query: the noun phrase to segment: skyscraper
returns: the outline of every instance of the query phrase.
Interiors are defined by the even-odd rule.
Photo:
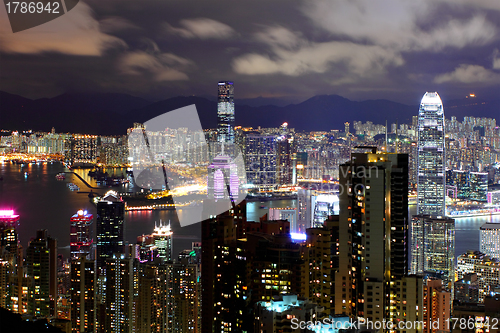
[[[154,243],[157,249],[159,257],[166,261],[172,261],[172,233],[170,223],[168,225],[164,224],[160,221],[160,224],[157,226],[155,223],[154,233],[152,234],[154,241]]]
[[[70,241],[71,259],[78,259],[82,256],[88,257],[87,256],[91,255],[93,244],[93,237],[92,233],[93,225],[93,215],[83,210],[79,210],[76,214],[71,217],[70,237]]]
[[[411,274],[439,274],[444,284],[452,290],[454,281],[455,263],[454,257],[455,253],[455,219],[417,215],[412,217],[411,228],[411,236],[412,244],[411,249],[412,253]]]
[[[335,278],[335,311],[346,315],[363,317],[372,320],[392,319],[402,310],[404,297],[399,292],[396,281],[407,277],[408,253],[408,154],[378,153],[374,147],[371,153],[352,153],[350,162],[340,165],[340,215],[339,238],[339,270]]]
[[[113,254],[118,253],[124,253],[124,220],[125,208],[123,200],[118,195],[115,191],[108,191],[97,204],[97,255],[96,259],[98,272],[104,268],[106,259],[112,257]]]
[[[107,258],[105,264],[106,265],[105,312],[106,313],[104,327],[105,328],[99,332],[130,333],[133,331],[133,308],[134,286],[134,272],[133,259],[122,254],[114,254],[111,258]]]
[[[446,183],[445,166],[445,144],[444,111],[442,102],[437,92],[426,92],[421,101],[418,118],[418,160],[417,165],[418,189],[417,213],[420,215],[445,216],[445,187]]]
[[[222,153],[214,158],[208,169],[208,177],[207,190],[208,198],[213,199],[216,201],[224,199],[230,199],[235,201],[238,199],[239,187],[238,167],[231,157],[227,155],[226,156],[222,150]],[[229,192],[227,186],[229,184]]]
[[[227,81],[222,81],[218,83],[218,108],[217,112],[218,116],[217,141],[223,143],[228,143],[235,144],[234,125],[235,119],[234,96],[234,89],[233,82]]]
[[[250,133],[246,135],[245,142],[245,160],[247,179],[248,183],[258,187],[271,187],[275,185],[277,180],[277,138],[273,135],[263,135],[256,133]]]
[[[19,215],[14,214],[14,210],[0,210],[0,306],[15,312],[22,312],[22,292],[23,270],[23,251],[20,243],[18,234],[19,220]]]

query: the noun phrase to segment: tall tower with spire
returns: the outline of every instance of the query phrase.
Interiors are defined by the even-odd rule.
[[[445,216],[445,136],[444,111],[441,99],[437,92],[426,92],[421,101],[418,118],[418,159],[417,168],[418,194],[417,211],[419,215]]]

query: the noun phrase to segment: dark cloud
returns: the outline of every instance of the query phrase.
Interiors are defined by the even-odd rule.
[[[156,100],[179,95],[216,95],[215,81],[235,80],[237,98],[278,97],[295,101],[319,94],[338,94],[356,100],[383,98],[414,104],[425,90],[445,91],[449,98],[462,96],[469,90],[492,97],[500,84],[500,39],[500,3],[496,0],[425,0],[416,2],[408,0],[353,1],[317,0],[313,2],[293,0],[257,1],[201,1],[177,2],[168,1],[91,0],[82,2],[67,15],[41,26],[12,35],[4,10],[0,9],[0,90],[31,97],[53,96],[68,90],[83,91],[123,92]]]

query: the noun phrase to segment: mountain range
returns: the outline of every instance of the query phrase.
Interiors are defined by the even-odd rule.
[[[217,103],[212,99],[204,97],[190,96],[175,97],[155,102],[125,94],[115,93],[100,93],[90,94],[66,93],[52,98],[32,99],[0,91],[0,129],[17,130],[50,131],[53,126],[57,133],[82,133],[108,135],[126,134],[126,129],[132,126],[134,122],[144,122],[159,115],[195,103],[203,128],[215,128],[217,123]],[[235,103],[235,111],[236,125],[247,127],[277,127],[287,121],[290,128],[294,128],[298,131],[319,131],[336,129],[343,130],[345,122],[362,121],[371,121],[375,124],[385,124],[386,119],[389,123],[411,123],[412,116],[418,115],[418,105],[407,105],[383,99],[377,100],[353,101],[337,95],[318,95],[296,104],[283,105],[272,105],[273,101],[280,104],[278,100],[259,97],[253,100],[248,99]],[[500,111],[500,100],[487,101],[476,98],[443,101],[446,117],[455,116],[460,121],[466,116],[498,118]]]

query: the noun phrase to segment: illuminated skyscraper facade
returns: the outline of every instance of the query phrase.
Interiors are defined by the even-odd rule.
[[[14,312],[22,313],[22,292],[23,270],[23,252],[22,247],[19,241],[18,233],[19,223],[19,215],[14,214],[14,210],[0,210],[0,306]]]
[[[93,230],[93,215],[88,213],[87,211],[79,210],[76,214],[71,217],[70,237],[70,241],[71,259],[78,259],[82,256],[89,257],[92,251],[93,241],[92,228]]]
[[[97,235],[97,255],[96,259],[97,263],[97,271],[101,270],[105,265],[105,260],[116,253],[124,253],[124,222],[125,206],[123,201],[115,191],[108,191],[97,204],[97,219],[96,223]]]
[[[222,81],[218,83],[218,108],[217,112],[218,118],[217,137],[217,141],[221,142],[234,144],[235,140],[234,127],[235,118],[234,95],[234,89],[233,82],[227,81]]]
[[[239,192],[239,186],[238,167],[231,157],[226,155],[225,156],[223,151],[222,153],[213,159],[213,161],[208,168],[208,177],[207,190],[208,198],[212,199],[216,201],[226,199],[237,200]],[[228,190],[228,186],[229,184],[229,192]]]
[[[412,218],[411,227],[411,236],[412,244],[411,249],[412,253],[411,274],[424,274],[428,273],[435,274],[440,274],[444,284],[452,290],[455,278],[454,274],[455,270],[455,219],[417,215]]]
[[[417,162],[418,191],[417,212],[422,215],[441,216],[445,216],[445,187],[446,183],[445,166],[445,144],[444,111],[442,102],[437,92],[426,92],[421,101],[418,118],[418,164]]]
[[[152,235],[154,240],[155,247],[157,248],[158,256],[159,257],[166,261],[172,261],[172,233],[171,229],[170,224],[164,225],[160,222],[159,226],[155,225],[154,232]]]
[[[256,133],[250,133],[246,135],[245,142],[245,160],[247,180],[249,184],[256,186],[267,187],[276,185],[277,179],[277,137],[273,135],[263,135]]]

